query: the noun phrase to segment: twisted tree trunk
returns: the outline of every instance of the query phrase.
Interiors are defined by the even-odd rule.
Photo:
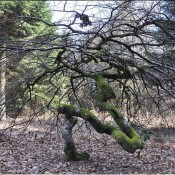
[[[89,122],[94,128],[97,132],[101,133],[105,133],[112,136],[118,143],[122,148],[128,152],[133,153],[138,149],[143,149],[144,146],[142,141],[141,141],[140,137],[137,133],[127,121],[117,107],[114,106],[114,105],[107,102],[110,99],[115,98],[115,94],[111,86],[105,81],[103,77],[94,75],[93,79],[94,78],[98,87],[101,91],[99,93],[95,94],[94,98],[95,100],[95,104],[100,110],[109,112],[118,126],[121,128],[119,129],[109,124],[105,124],[100,121],[96,116],[87,109],[75,107],[70,105],[66,105],[64,104],[59,107],[59,112],[65,115],[67,120],[69,123],[65,124],[67,128],[70,128],[67,130],[63,129],[63,134],[66,141],[65,144],[66,142],[65,152],[67,159],[72,160],[78,160],[87,159],[89,156],[84,157],[80,154],[76,152],[75,145],[72,138],[71,133],[73,126],[77,123],[73,123],[74,119],[73,116],[79,117]],[[72,125],[71,123],[72,120]]]

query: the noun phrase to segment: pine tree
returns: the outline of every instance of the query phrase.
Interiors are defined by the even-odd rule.
[[[10,60],[10,55],[12,55],[12,52],[9,53],[6,48],[9,46],[12,46],[12,49],[16,39],[21,39],[26,40],[29,38],[34,38],[39,35],[39,33],[45,28],[44,24],[32,18],[33,17],[40,18],[44,20],[49,22],[50,21],[52,16],[47,4],[46,1],[22,1],[18,0],[16,1],[1,1],[0,4],[0,16],[1,20],[0,27],[0,78],[0,119],[5,118],[6,118],[6,72],[7,64]],[[42,34],[44,33],[43,31]]]

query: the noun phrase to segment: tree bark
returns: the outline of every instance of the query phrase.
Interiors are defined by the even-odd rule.
[[[6,57],[6,53],[5,49],[3,49],[0,52],[0,120],[2,120],[6,119],[6,94],[5,90],[6,80],[6,63],[7,59]],[[6,44],[4,42],[3,47],[5,48]]]
[[[75,146],[74,141],[72,137],[72,130],[75,125],[77,122],[77,118],[73,117],[65,116],[65,119],[63,127],[63,137],[65,141],[65,145],[66,145],[64,149],[66,160],[74,160],[74,161],[78,160],[82,160],[87,159],[89,158],[89,154],[85,152],[79,153],[77,151]]]

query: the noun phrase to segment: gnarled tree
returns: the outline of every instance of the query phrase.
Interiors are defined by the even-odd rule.
[[[139,109],[144,109],[147,101],[151,102],[151,108],[161,111],[167,103],[167,99],[173,99],[175,90],[174,81],[175,70],[174,61],[171,57],[171,62],[163,57],[164,48],[168,45],[174,44],[174,37],[171,31],[161,24],[174,19],[167,19],[166,14],[161,13],[160,7],[161,1],[148,2],[146,8],[142,2],[120,1],[111,1],[109,2],[88,2],[83,7],[74,6],[69,5],[65,2],[60,2],[57,10],[59,18],[57,22],[49,23],[40,18],[34,17],[22,17],[42,22],[49,26],[58,26],[58,34],[42,43],[42,44],[33,43],[33,45],[26,45],[17,49],[26,52],[44,52],[53,51],[58,55],[55,57],[47,55],[47,59],[51,59],[51,64],[48,65],[41,59],[43,65],[43,71],[33,79],[33,77],[27,82],[25,87],[26,93],[31,92],[37,83],[43,81],[47,81],[54,89],[52,97],[46,107],[49,109],[56,110],[52,103],[58,96],[59,89],[55,84],[55,80],[60,76],[66,77],[68,81],[68,90],[59,100],[60,102],[57,107],[58,114],[64,114],[65,122],[63,129],[63,135],[66,144],[65,149],[65,153],[68,160],[80,160],[89,158],[89,154],[84,152],[82,153],[77,152],[72,136],[72,129],[75,125],[78,117],[90,123],[97,132],[110,135],[128,152],[133,153],[138,149],[143,149],[144,145],[139,136],[127,119],[134,116]],[[93,107],[100,111],[104,111],[110,114],[118,127],[108,124],[102,122],[90,111]],[[123,111],[127,116],[122,113],[122,109],[128,112]],[[67,103],[62,102],[65,98]]]

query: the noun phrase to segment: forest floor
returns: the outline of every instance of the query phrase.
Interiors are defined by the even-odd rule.
[[[136,174],[141,173],[146,173],[150,174],[155,173],[175,173],[175,140],[173,136],[173,132],[165,134],[166,131],[160,129],[153,132],[157,134],[145,143],[145,149],[141,151],[141,155],[140,160],[137,156],[137,153],[131,154],[128,153],[121,148],[112,137],[104,134],[99,134],[93,130],[89,130],[84,125],[75,129],[73,134],[78,150],[86,151],[90,153],[90,159],[86,161],[79,161],[75,162],[71,161],[67,162],[64,158],[64,141],[59,130],[55,127],[52,127],[52,130],[47,133],[46,130],[54,124],[49,124],[43,129],[42,123],[35,122],[27,128],[25,132],[21,133],[21,126],[15,126],[9,142],[0,142],[0,173],[4,174],[9,173],[15,174],[19,173],[30,174],[46,174],[50,173],[55,174],[73,173],[84,174],[116,174],[123,173],[121,174],[132,173]],[[80,126],[82,122],[78,125]]]

